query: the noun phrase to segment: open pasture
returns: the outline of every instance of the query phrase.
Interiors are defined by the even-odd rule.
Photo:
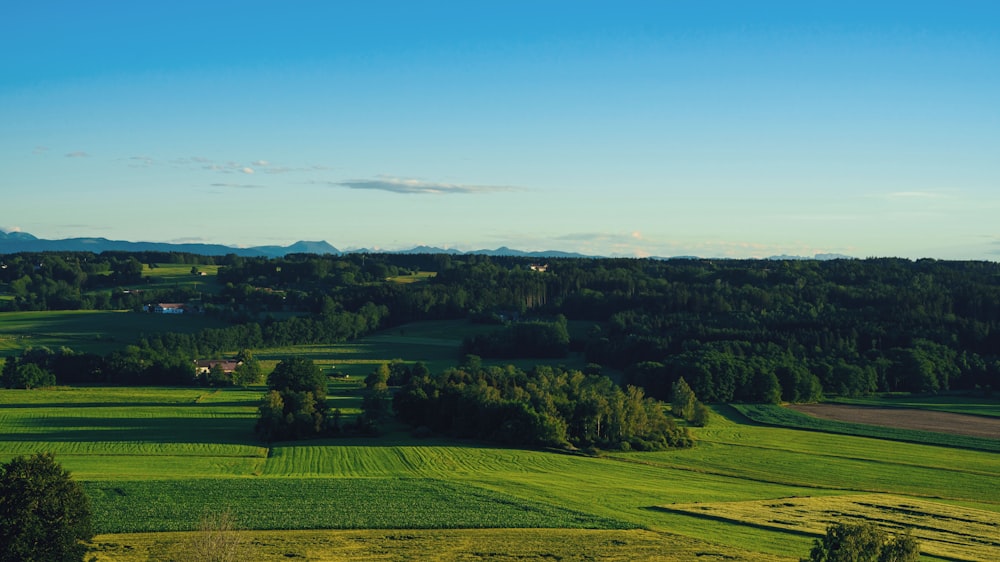
[[[265,372],[269,372],[280,361],[289,357],[303,357],[312,360],[326,373],[332,376],[348,376],[362,379],[381,364],[398,360],[410,363],[422,361],[434,372],[456,365],[458,358],[458,347],[436,342],[407,341],[396,343],[391,339],[375,335],[352,342],[340,344],[303,345],[275,348],[265,348],[257,351],[254,356],[260,361]]]
[[[28,312],[7,312],[0,314],[0,356],[14,355],[29,347],[49,347],[55,349],[65,346],[79,352],[108,353],[138,341],[140,335],[167,332],[193,333],[206,328],[214,328],[226,326],[223,322],[203,315],[169,315],[140,313],[125,311],[32,311]]]
[[[505,448],[439,437],[415,440],[406,430],[388,424],[384,436],[262,444],[251,433],[262,389],[122,388],[85,387],[28,391],[0,390],[0,459],[48,450],[86,486],[98,516],[99,532],[193,531],[202,513],[229,509],[256,540],[272,529],[448,529],[460,527],[544,527],[608,529],[645,529],[659,536],[664,560],[680,560],[686,544],[702,544],[702,551],[743,559],[802,556],[822,529],[762,525],[751,517],[704,517],[676,505],[775,505],[787,498],[817,498],[808,520],[821,520],[825,498],[882,492],[939,515],[962,509],[978,514],[976,520],[1000,525],[1000,460],[996,453],[756,425],[729,407],[717,407],[708,427],[693,430],[700,443],[695,448],[653,453],[610,453],[602,457]],[[331,400],[357,401],[356,380],[332,382]],[[949,532],[942,519],[931,517],[920,524],[935,532]],[[283,546],[290,552],[311,552],[308,544]],[[373,533],[366,545],[382,544],[385,534]],[[520,533],[507,531],[508,541],[519,544]],[[101,541],[128,544],[128,535]],[[493,558],[505,550],[482,551]]]
[[[89,480],[132,478],[188,478],[194,475],[244,475],[260,471],[268,450],[254,442],[252,430],[261,392],[237,390],[215,391],[206,389],[122,388],[89,387],[38,391],[0,390],[0,460],[36,452],[51,452],[79,478]]]
[[[457,365],[461,359],[461,345],[464,337],[489,332],[499,328],[495,325],[473,323],[466,320],[443,320],[407,324],[384,330],[351,342],[339,344],[322,344],[267,348],[256,351],[255,357],[262,361],[262,365],[266,372],[271,370],[280,360],[292,356],[306,357],[312,360],[330,375],[357,377],[363,378],[381,364],[398,360],[407,363],[423,362],[433,372],[439,372]],[[539,364],[560,365],[580,369],[586,366],[582,354],[574,354],[558,359],[482,360],[485,365],[503,365],[512,364],[525,370]]]
[[[200,265],[165,263],[161,263],[152,268],[147,264],[143,265],[142,277],[148,284],[156,286],[185,287],[194,288],[200,291],[213,293],[221,289],[216,282],[217,273],[220,266],[216,265]],[[192,274],[192,267],[197,268],[198,274]]]
[[[954,506],[912,498],[880,494],[798,498],[794,497],[775,500],[717,503],[676,504],[659,508],[714,520],[732,521],[739,524],[788,530],[792,532],[821,536],[828,526],[837,523],[873,523],[894,534],[910,530],[920,543],[922,553],[953,560],[992,560],[1000,549],[1000,525],[996,513]]]
[[[412,274],[392,277],[387,278],[387,280],[396,283],[402,284],[425,283],[436,276],[437,272],[419,271]]]

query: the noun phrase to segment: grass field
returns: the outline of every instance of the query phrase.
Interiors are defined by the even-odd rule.
[[[216,265],[201,265],[193,266],[189,264],[155,264],[155,268],[150,269],[148,265],[143,266],[142,277],[150,284],[154,286],[186,287],[207,293],[217,293],[221,288],[216,281],[217,272],[220,266]],[[206,275],[195,275],[191,273],[192,267],[196,267],[200,273],[204,273]]]
[[[799,429],[851,435],[908,442],[954,447],[978,449],[985,451],[1000,452],[1000,439],[966,436],[856,423],[826,419],[810,416],[782,406],[767,404],[736,404],[731,407],[754,422]]]
[[[687,537],[645,530],[522,529],[441,529],[435,530],[406,530],[237,532],[236,559],[265,561],[308,560],[313,562],[431,560],[499,561],[523,560],[599,560],[611,562],[633,562],[637,560],[656,562],[689,562],[693,560],[750,560],[763,562],[788,559],[715,545]],[[198,532],[98,535],[95,555],[99,561],[146,562],[150,560],[196,560],[188,554],[205,541]]]
[[[409,324],[382,331],[356,341],[340,344],[302,345],[258,350],[254,356],[261,360],[265,371],[269,371],[281,360],[290,356],[301,356],[311,359],[329,374],[363,378],[382,363],[398,360],[411,364],[418,361],[424,362],[432,372],[439,372],[457,365],[459,361],[462,341],[465,336],[488,332],[497,329],[496,325],[477,324],[464,320],[444,320]],[[510,364],[527,369],[539,364],[564,365],[570,368],[582,369],[586,364],[582,354],[570,354],[567,358],[536,360],[482,360],[485,365],[503,365]]]
[[[596,457],[502,448],[438,438],[417,440],[389,425],[384,437],[317,440],[268,446],[255,441],[251,430],[261,390],[88,388],[0,392],[0,459],[36,451],[51,451],[86,487],[94,505],[98,529],[107,548],[106,559],[132,540],[132,532],[194,530],[202,513],[223,509],[232,511],[257,541],[260,531],[280,529],[369,529],[354,535],[323,534],[301,535],[305,543],[295,545],[295,534],[273,535],[279,550],[296,553],[319,552],[348,537],[365,538],[359,548],[376,555],[396,543],[371,529],[435,529],[500,527],[540,529],[534,535],[572,536],[572,529],[605,529],[611,535],[646,530],[641,539],[607,539],[636,556],[658,540],[663,560],[683,560],[689,546],[746,560],[802,556],[839,501],[877,492],[933,515],[920,521],[921,532],[950,532],[946,515],[965,510],[987,526],[966,532],[979,536],[1000,525],[1000,457],[987,452],[754,425],[730,408],[718,408],[709,427],[695,431],[700,443],[694,449],[651,453],[619,453]],[[794,502],[802,524],[782,527],[761,519],[759,506]],[[893,503],[870,501],[876,511],[847,514],[890,524]],[[144,538],[132,549],[155,549],[183,543],[182,535],[159,536],[151,542]],[[356,382],[339,381],[330,387],[334,400],[356,401]],[[423,532],[414,542],[415,553],[453,535]],[[500,558],[503,540],[483,551],[485,559]],[[520,543],[522,531],[507,531],[507,542],[529,549]],[[692,510],[693,505],[711,507],[713,517]]]
[[[895,533],[903,533],[908,528],[921,545],[921,553],[952,560],[992,560],[1000,550],[1000,535],[997,531],[998,521],[995,513],[953,506],[911,498],[880,494],[869,494],[814,498],[786,498],[779,500],[735,502],[720,504],[687,504],[663,506],[662,509],[708,519],[728,521],[743,525],[752,525],[813,535],[824,532],[827,526],[838,523],[876,522]]]
[[[404,284],[421,283],[426,282],[436,276],[436,272],[417,272],[411,275],[404,275],[388,278],[387,280],[397,283]]]
[[[505,448],[444,438],[414,439],[405,428],[386,424],[383,436],[266,444],[256,441],[252,427],[264,388],[238,389],[80,387],[26,391],[0,390],[0,459],[48,450],[85,485],[97,515],[99,560],[182,559],[203,514],[230,511],[246,533],[247,559],[459,559],[480,560],[601,558],[627,560],[793,560],[805,555],[828,521],[866,519],[891,529],[910,525],[931,554],[959,559],[983,559],[975,546],[995,544],[1000,521],[1000,455],[982,448],[983,441],[1000,446],[1000,440],[954,441],[946,447],[894,432],[876,435],[765,425],[740,414],[749,407],[715,406],[709,427],[692,429],[699,443],[693,449],[645,453],[610,453],[602,457]],[[267,367],[292,354],[312,358],[328,373],[346,373],[352,377],[331,379],[329,402],[349,416],[360,411],[359,380],[382,361],[426,361],[435,371],[455,364],[462,334],[493,327],[449,321],[404,326],[347,344],[256,350]],[[768,423],[781,409],[749,412]]]
[[[919,409],[993,417],[1000,417],[1000,396],[989,397],[950,393],[952,394],[918,396],[914,395],[895,395],[852,399],[848,398],[838,398],[832,402],[840,404]]]
[[[148,314],[123,311],[35,311],[0,313],[0,356],[16,355],[26,348],[46,346],[55,349],[65,345],[75,351],[105,354],[137,341],[140,335],[164,332],[193,333],[205,328],[223,327],[225,323],[202,315],[172,315]]]

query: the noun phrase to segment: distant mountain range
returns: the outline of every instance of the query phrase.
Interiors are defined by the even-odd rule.
[[[214,256],[232,254],[247,257],[280,257],[295,253],[326,254],[339,255],[345,253],[449,254],[455,255],[472,254],[545,258],[568,257],[589,257],[582,254],[557,251],[528,252],[502,247],[495,250],[480,250],[465,252],[453,249],[447,249],[425,246],[418,246],[408,250],[388,252],[378,250],[360,249],[343,252],[325,241],[300,241],[288,246],[235,247],[216,244],[190,243],[137,242],[113,240],[100,237],[72,238],[56,240],[41,239],[25,232],[0,232],[0,255],[22,252],[73,251],[100,253],[107,251],[138,252],[146,251],[161,252],[178,252]]]
[[[505,247],[467,251],[440,248],[420,245],[408,250],[390,251],[355,249],[343,252],[325,241],[300,241],[288,246],[262,246],[241,248],[217,244],[189,243],[137,242],[111,240],[104,238],[72,238],[56,240],[40,239],[26,232],[0,232],[0,254],[9,254],[23,252],[70,251],[101,253],[107,251],[138,252],[148,251],[157,252],[177,252],[215,256],[231,254],[247,257],[282,257],[289,254],[299,253],[340,255],[346,253],[446,254],[455,255],[474,254],[478,255],[540,258],[577,258],[600,257],[554,250],[542,251],[523,251]],[[767,259],[777,260],[810,259],[822,260],[854,258],[838,254],[818,254],[813,257],[787,256],[774,256]],[[652,259],[702,259],[694,255],[668,258],[657,257]]]

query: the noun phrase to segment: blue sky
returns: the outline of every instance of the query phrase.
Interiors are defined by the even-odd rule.
[[[0,24],[0,227],[50,238],[93,236],[140,241],[199,241],[245,246],[325,239],[339,248],[402,249],[422,244],[466,250],[506,246],[529,250],[557,249],[601,255],[739,257],[828,254],[1000,260],[1000,5],[993,2],[518,2],[41,2],[6,5]]]

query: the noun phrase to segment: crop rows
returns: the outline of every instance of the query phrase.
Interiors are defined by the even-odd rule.
[[[922,553],[955,560],[992,560],[1000,549],[1000,522],[995,513],[925,501],[913,498],[879,494],[837,496],[707,504],[676,504],[660,508],[669,511],[682,512],[702,518],[731,521],[741,524],[767,527],[817,535],[823,534],[827,526],[837,523],[852,523],[871,522],[893,533],[901,533],[909,529],[921,544]]]
[[[91,500],[99,533],[112,533],[195,530],[205,513],[229,511],[246,529],[524,528],[626,528],[635,526],[608,518],[602,518],[465,484],[429,479],[368,478],[357,479],[236,478],[157,481],[86,482],[85,487]]]

